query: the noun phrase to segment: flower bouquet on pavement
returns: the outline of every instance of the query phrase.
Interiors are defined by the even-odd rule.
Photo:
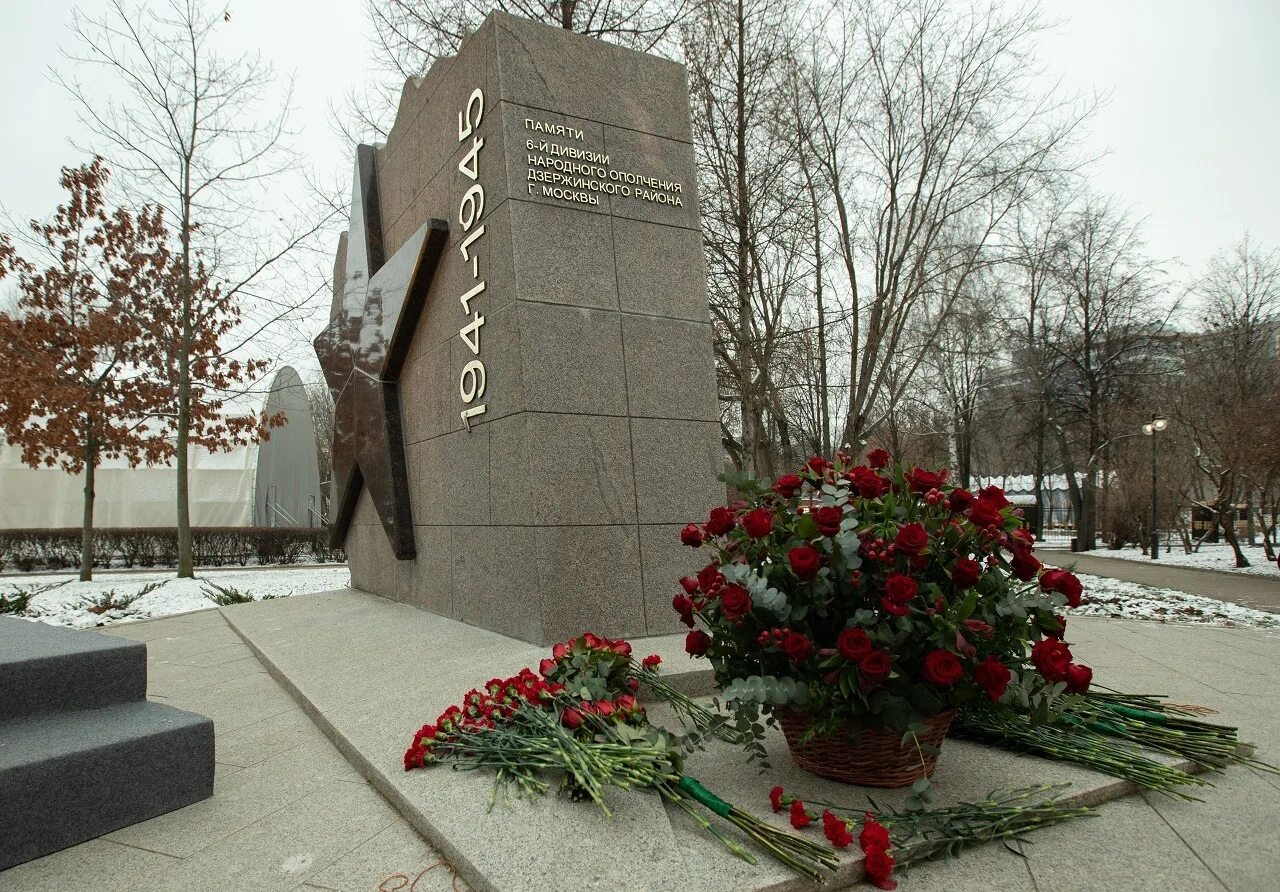
[[[743,499],[711,511],[707,522],[682,529],[684,544],[709,550],[713,560],[695,576],[686,577],[672,605],[690,628],[686,650],[709,659],[727,702],[751,721],[763,711],[781,724],[796,764],[820,776],[868,786],[906,786],[930,775],[957,708],[1014,698],[1047,720],[1051,698],[1064,691],[1087,689],[1090,670],[1062,657],[1060,609],[1073,598],[1065,570],[1042,574],[1021,518],[997,486],[974,492],[949,484],[947,471],[893,465],[885,450],[873,450],[862,464],[839,452],[834,462],[818,457],[767,487],[745,476],[731,479]]]
[[[487,769],[496,773],[491,808],[500,792],[532,797],[549,793],[557,777],[560,789],[572,798],[592,801],[607,816],[611,813],[603,798],[606,787],[652,790],[681,809],[740,858],[756,864],[753,853],[706,816],[707,811],[725,820],[779,861],[816,880],[824,868],[833,869],[839,861],[829,848],[771,825],[720,798],[683,771],[685,751],[710,734],[736,744],[751,744],[749,737],[660,680],[657,655],[634,662],[629,643],[588,634],[553,647],[552,657],[541,661],[538,674],[527,668],[508,678],[491,680],[418,730],[403,759],[406,771],[444,762],[459,770]],[[644,685],[672,706],[688,733],[678,735],[651,723],[635,696]]]

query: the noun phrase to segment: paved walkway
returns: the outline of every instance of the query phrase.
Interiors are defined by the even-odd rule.
[[[354,771],[236,637],[216,609],[199,613],[115,627],[110,633],[148,641],[152,697],[211,716],[216,721],[218,774],[214,798],[1,873],[3,892],[263,890],[366,892],[410,889],[412,879],[441,859]],[[959,860],[923,865],[902,878],[902,892],[1030,890],[1034,892],[1086,892],[1097,889],[1274,891],[1280,868],[1280,777],[1246,769],[1234,769],[1216,776],[1202,803],[1179,802],[1152,795],[1132,796],[1101,805],[1101,816],[1030,834],[1018,857],[999,845],[963,853]],[[1126,690],[1165,692],[1177,702],[1211,705],[1259,746],[1259,759],[1280,763],[1280,633],[1077,617],[1070,627],[1077,657],[1095,667],[1099,678]],[[450,889],[453,877],[439,866],[411,887],[419,892]],[[572,877],[529,877],[529,889],[574,888]],[[603,858],[627,858],[622,851],[602,854]]]
[[[412,880],[441,859],[370,786],[358,775],[231,630],[216,609],[174,617],[116,626],[105,632],[148,642],[149,697],[211,717],[215,721],[216,775],[213,798],[0,873],[2,892],[238,892],[242,890],[317,892],[379,892],[379,888],[408,891]],[[417,892],[451,890],[452,871],[446,866],[432,869],[412,887]]]
[[[1280,613],[1280,573],[1276,578],[1225,571],[1171,565],[1155,561],[1140,561],[1045,549],[1038,549],[1046,561],[1061,566],[1074,566],[1077,572],[1125,580],[1159,588],[1165,588],[1227,601],[1262,610]]]

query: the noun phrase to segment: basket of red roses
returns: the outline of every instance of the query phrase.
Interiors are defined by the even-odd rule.
[[[997,486],[971,491],[947,484],[948,471],[897,467],[884,450],[873,450],[863,465],[839,452],[834,463],[819,457],[767,487],[741,475],[730,480],[743,497],[729,506],[713,508],[706,524],[685,526],[680,535],[687,545],[709,549],[715,557],[700,573],[685,578],[673,605],[691,630],[685,646],[692,655],[709,658],[728,705],[754,722],[763,711],[781,725],[796,764],[820,776],[867,786],[902,787],[932,774],[956,707],[1005,699],[1045,713],[1054,694],[1088,688],[1090,670],[1074,663],[1060,638],[1064,623],[1059,610],[1080,603],[1080,582],[1068,571],[1042,569],[1020,516]]]

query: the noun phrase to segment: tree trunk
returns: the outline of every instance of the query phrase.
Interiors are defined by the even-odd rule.
[[[176,433],[176,514],[178,554],[177,577],[182,578],[193,578],[194,567],[189,505],[188,448],[190,434],[191,406],[190,358],[193,336],[192,328],[191,227],[189,196],[184,202],[181,228],[182,274],[180,284],[180,336],[178,348],[178,381]]]
[[[1251,565],[1241,549],[1235,529],[1235,522],[1236,510],[1233,504],[1229,503],[1219,510],[1218,518],[1223,534],[1233,551],[1236,568],[1244,568]]]
[[[95,555],[94,522],[95,480],[99,449],[95,434],[91,428],[86,437],[84,461],[84,484],[81,555],[79,581],[91,581]]]

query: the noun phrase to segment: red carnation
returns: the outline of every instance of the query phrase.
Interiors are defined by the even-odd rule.
[[[721,601],[722,613],[727,619],[734,620],[748,613],[752,608],[752,602],[748,592],[744,587],[736,584],[729,584],[722,590]]]
[[[865,851],[876,849],[881,850],[887,850],[891,844],[890,837],[887,829],[875,819],[872,813],[868,811],[864,815],[864,822],[859,835],[859,845]]]
[[[842,630],[837,640],[837,648],[843,657],[852,662],[859,662],[872,651],[872,642],[866,631],[860,628],[847,628]]]
[[[782,798],[784,791],[783,786],[777,785],[770,789],[769,796],[773,812],[778,813],[782,808]]]
[[[928,471],[917,466],[915,466],[904,475],[911,492],[924,493],[931,489],[936,488],[944,484],[948,476],[948,472],[945,468],[934,471]]]
[[[897,572],[889,574],[885,581],[885,589],[887,597],[892,601],[898,604],[904,604],[914,598],[918,592],[918,585],[916,581],[907,575]]]
[[[897,882],[891,878],[891,874],[895,863],[893,858],[885,850],[875,848],[865,851],[863,867],[865,877],[878,888],[884,890],[892,890],[897,888]]]
[[[1066,683],[1067,691],[1074,694],[1082,694],[1087,692],[1091,684],[1093,674],[1090,667],[1073,663],[1066,667],[1063,679]]]
[[[703,543],[703,531],[698,525],[691,523],[681,529],[680,536],[682,543],[691,547],[700,547]]]
[[[811,514],[821,535],[831,537],[838,534],[843,517],[843,512],[839,507],[830,506],[819,508]]]
[[[688,633],[686,639],[685,648],[687,653],[694,657],[700,657],[705,655],[711,643],[711,639],[704,630],[696,629]]]
[[[1067,668],[1071,663],[1072,656],[1069,647],[1063,641],[1053,638],[1046,638],[1036,643],[1032,648],[1031,655],[1032,662],[1043,677],[1050,682],[1057,682],[1063,680]]]
[[[887,466],[891,459],[890,453],[886,450],[882,448],[877,448],[868,452],[866,457],[868,465],[874,469],[881,469]]]
[[[790,818],[793,828],[798,829],[802,829],[810,824],[811,820],[808,815],[805,809],[804,804],[799,798],[792,801],[790,808]]]
[[[962,679],[964,674],[962,665],[958,657],[953,653],[944,649],[934,649],[927,654],[923,662],[923,675],[928,682],[942,686],[952,686]]]
[[[899,551],[909,556],[914,556],[924,551],[928,543],[928,535],[924,527],[919,523],[913,523],[899,526],[894,542]]]
[[[657,654],[651,654],[642,660],[642,665],[644,669],[649,670],[655,669],[662,661],[661,657]]]
[[[708,533],[718,536],[726,534],[732,530],[735,524],[733,513],[726,507],[717,507],[711,510],[706,527]]]
[[[583,715],[576,709],[572,707],[568,707],[563,712],[561,716],[561,721],[564,726],[570,730],[576,730],[583,724]]]
[[[803,485],[803,478],[795,474],[789,474],[779,477],[772,486],[773,491],[786,498],[792,498],[799,492]]]
[[[792,661],[798,664],[802,663],[810,657],[814,649],[812,641],[801,632],[789,631],[783,640],[782,645],[783,650]]]
[[[868,684],[873,686],[882,683],[890,674],[892,662],[892,657],[886,650],[874,650],[860,661],[859,670],[863,678]]]
[[[982,567],[980,563],[972,558],[962,557],[956,561],[952,569],[952,582],[957,588],[966,589],[976,585],[982,573]]]
[[[988,656],[975,667],[973,675],[975,683],[984,689],[992,701],[998,701],[1003,695],[1011,678],[1011,672],[995,656]]]
[[[828,810],[823,812],[824,833],[833,846],[838,849],[847,848],[852,842],[854,838],[850,832],[846,823]]]
[[[792,569],[801,580],[811,580],[816,576],[821,564],[821,557],[818,551],[809,545],[802,545],[791,549],[788,553],[788,560]]]

